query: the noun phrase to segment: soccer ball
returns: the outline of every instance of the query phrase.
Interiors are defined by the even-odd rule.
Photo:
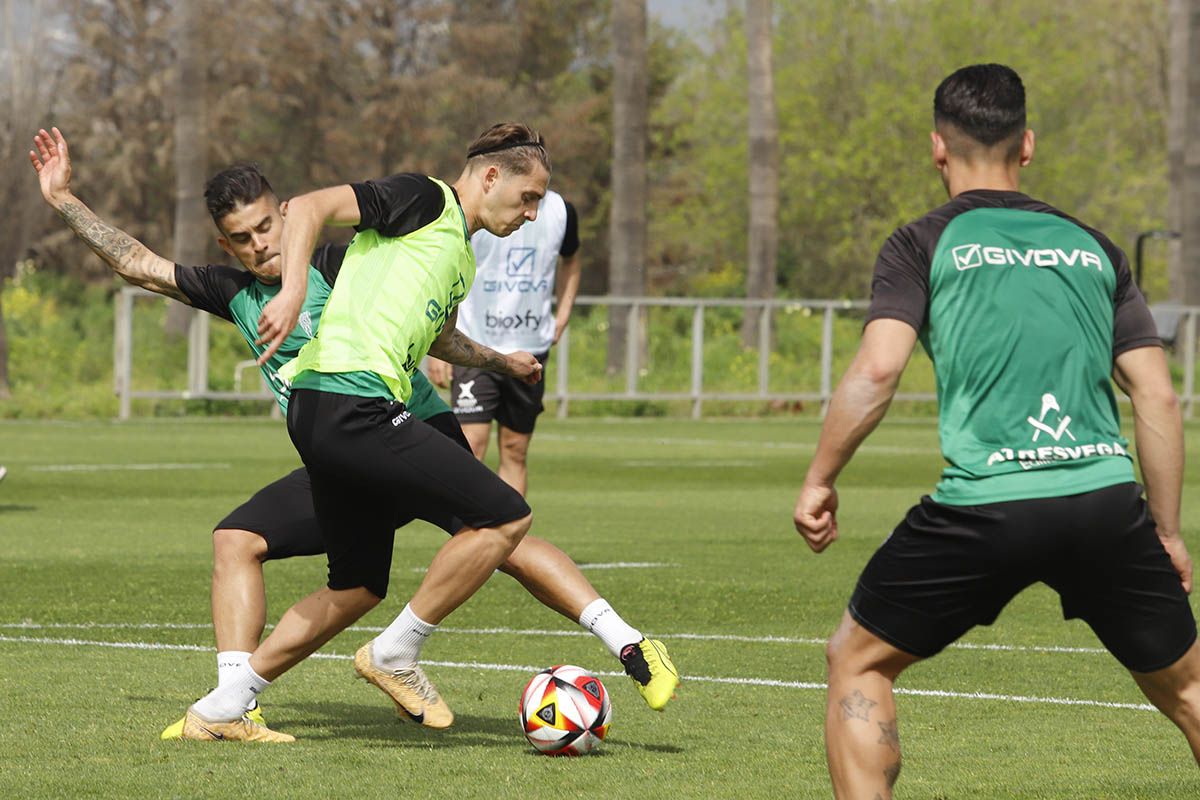
[[[612,716],[611,703],[606,689],[598,678],[577,666],[559,665],[542,671],[533,676],[522,693],[519,708],[519,721],[528,740],[539,752],[549,755],[583,755],[597,747],[608,731]]]

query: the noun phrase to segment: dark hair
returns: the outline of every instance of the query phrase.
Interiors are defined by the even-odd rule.
[[[979,145],[989,148],[1011,139],[1008,156],[1012,157],[1019,151],[1020,137],[1026,126],[1025,91],[1020,76],[1009,67],[998,64],[979,64],[961,68],[943,80],[937,88],[934,98],[934,126],[941,130],[948,124]]]
[[[250,163],[240,163],[229,167],[211,177],[206,183],[204,192],[207,209],[214,222],[220,227],[220,220],[240,206],[254,202],[265,194],[274,194],[272,187],[257,165]]]
[[[482,133],[468,148],[468,164],[478,159],[480,163],[493,163],[505,170],[524,175],[532,171],[534,163],[540,163],[549,173],[551,165],[542,134],[521,123],[509,122],[494,125]]]

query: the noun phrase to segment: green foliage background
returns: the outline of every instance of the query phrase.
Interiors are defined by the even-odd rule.
[[[1156,0],[976,0],[795,0],[775,4],[775,84],[781,135],[779,294],[785,297],[865,299],[875,253],[890,231],[946,200],[927,158],[932,92],[940,79],[962,64],[993,60],[1011,64],[1024,76],[1038,154],[1025,175],[1024,189],[1103,230],[1129,251],[1139,231],[1166,227],[1166,5]],[[556,167],[553,182],[580,209],[585,294],[606,290],[612,46],[608,34],[608,4],[594,0],[437,3],[366,0],[346,4],[245,0],[243,15],[214,15],[209,37],[209,162],[213,169],[243,158],[260,162],[284,197],[330,183],[407,170],[454,175],[464,143],[496,118],[525,118],[547,133]],[[688,35],[651,24],[648,85],[650,107],[649,294],[733,297],[744,295],[747,216],[746,47],[741,8],[735,2],[711,29]],[[169,257],[174,183],[169,119],[181,98],[171,97],[165,0],[84,0],[72,22],[79,46],[66,60],[52,119],[72,137],[76,192],[99,213]],[[116,408],[111,393],[111,295],[117,286],[100,263],[45,208],[28,262],[0,290],[9,328],[13,399],[0,403],[0,416],[111,415]],[[682,392],[689,384],[688,320],[653,311],[643,387]],[[705,385],[749,392],[756,384],[757,353],[736,343],[736,313],[710,314]],[[139,300],[138,388],[173,388],[183,384],[183,345],[156,334],[162,306]],[[772,359],[772,391],[815,389],[818,345],[784,314]],[[575,325],[573,390],[620,391],[624,377],[603,374],[603,319],[591,314]],[[211,388],[226,389],[245,350],[226,325],[215,323]],[[264,407],[195,402],[138,405],[137,413],[179,413],[186,410],[261,413]],[[1152,302],[1166,295],[1165,247],[1149,247],[1145,287]],[[837,337],[839,368],[854,346],[858,324],[848,317]],[[592,410],[676,411],[679,404],[596,404]],[[762,411],[758,405],[715,404],[709,410]],[[917,374],[911,391],[928,391],[927,379]]]

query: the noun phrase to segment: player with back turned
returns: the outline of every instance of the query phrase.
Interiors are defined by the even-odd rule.
[[[1179,530],[1184,443],[1179,408],[1156,329],[1122,252],[1105,235],[1018,191],[1019,171],[1033,158],[1035,138],[1026,127],[1024,87],[1016,72],[999,64],[960,68],[938,86],[934,100],[933,158],[951,201],[894,232],[876,261],[870,305],[859,351],[835,392],[794,512],[795,527],[817,553],[838,538],[836,479],[860,444],[882,419],[918,337],[933,361],[937,380],[941,449],[947,464],[935,492],[912,508],[864,568],[840,625],[828,643],[827,758],[837,798],[889,798],[900,770],[900,739],[892,684],[905,668],[940,651],[977,625],[991,624],[1011,598],[1034,582],[1044,582],[1059,593],[1065,618],[1083,618],[1155,705],[1182,730],[1195,757],[1200,760],[1200,651],[1188,598],[1193,568]],[[1130,396],[1145,497],[1135,479],[1109,376]]]

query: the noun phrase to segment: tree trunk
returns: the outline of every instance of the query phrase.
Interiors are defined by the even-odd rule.
[[[779,130],[774,96],[771,0],[747,0],[746,29],[748,60],[749,215],[747,278],[746,289],[747,297],[768,299],[775,296],[778,240],[779,182]],[[742,330],[743,347],[754,347],[758,341],[761,310],[751,309],[745,314]]]
[[[647,63],[647,17],[645,0],[615,0],[612,14],[613,102],[613,145],[610,226],[609,293],[618,296],[639,296],[645,293],[646,211],[647,201],[646,172],[646,152],[648,105],[646,77]],[[610,307],[607,367],[610,375],[624,368],[627,344],[629,307]]]
[[[202,196],[207,170],[206,64],[204,58],[203,32],[206,27],[203,0],[181,0],[176,7],[175,34],[178,60],[175,90],[174,160],[176,182],[173,259],[179,264],[200,264],[205,263],[209,236],[207,215]],[[195,312],[191,307],[171,300],[166,321],[166,332],[173,336],[185,335]]]
[[[25,0],[19,12],[16,0],[4,0],[0,25],[3,37],[0,43],[7,67],[0,75],[8,79],[0,85],[0,207],[6,211],[0,216],[0,293],[6,279],[12,276],[17,262],[26,255],[36,215],[45,213],[45,206],[41,201],[36,181],[32,177],[27,154],[32,136],[39,125],[47,124],[44,118],[49,98],[55,95],[61,70],[40,60],[46,41],[44,20],[47,15],[44,0]],[[4,317],[0,308],[0,398],[10,397],[7,335]]]
[[[1169,67],[1168,161],[1169,165],[1169,225],[1183,235],[1176,245],[1172,245],[1169,272],[1171,302],[1193,305],[1200,304],[1200,0],[1171,0],[1170,12]]]

